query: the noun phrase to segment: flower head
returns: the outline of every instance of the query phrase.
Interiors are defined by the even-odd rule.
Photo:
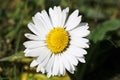
[[[23,43],[26,48],[24,52],[25,52],[25,56],[31,57],[35,57],[37,59],[34,59],[30,65],[32,67],[37,66],[36,72],[48,73],[47,74],[48,77],[53,76],[58,76],[65,75],[67,69],[70,73],[74,73],[75,69],[75,65],[76,67],[79,61],[83,63],[85,63],[84,55],[87,54],[86,50],[84,50],[84,48],[88,48],[89,46],[88,44],[89,40],[85,38],[90,32],[88,29],[89,27],[87,23],[81,23],[81,14],[79,17],[79,12],[80,11],[76,10],[68,17],[69,8],[68,8],[61,10],[61,8],[56,6],[52,9],[53,8],[49,8],[49,14],[44,10],[40,12],[36,13],[34,17],[32,17],[33,21],[33,23],[28,23],[28,27],[33,33],[34,34],[26,33],[25,36],[31,41],[27,41]]]

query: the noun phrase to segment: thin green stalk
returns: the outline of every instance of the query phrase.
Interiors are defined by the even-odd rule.
[[[16,75],[17,77],[16,70],[16,65],[14,65],[14,80],[17,80],[17,78]]]
[[[15,53],[15,54],[18,53],[18,50],[21,38],[21,32],[19,32],[18,37],[16,42]]]

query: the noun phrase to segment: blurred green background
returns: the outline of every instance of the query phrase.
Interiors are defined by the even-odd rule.
[[[0,0],[0,80],[69,80],[70,77],[71,79],[72,80],[120,80],[120,0]],[[27,40],[24,36],[24,33],[30,32],[27,27],[28,22],[32,21],[32,17],[35,13],[45,9],[48,11],[49,7],[53,7],[54,6],[61,6],[62,8],[69,7],[70,9],[70,13],[76,9],[79,9],[80,13],[81,16],[82,14],[82,22],[88,22],[90,27],[91,33],[88,37],[90,41],[90,48],[85,50],[89,51],[88,52],[86,56],[86,62],[85,64],[79,63],[74,74],[67,73],[65,77],[53,77],[49,79],[46,76],[39,73],[36,73],[35,68],[30,68],[29,65],[32,59],[33,58],[25,58],[24,55],[23,50],[25,49],[23,45],[23,42]]]

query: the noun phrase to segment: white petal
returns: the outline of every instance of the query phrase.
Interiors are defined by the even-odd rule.
[[[58,22],[57,27],[64,27],[65,23],[69,10],[69,8],[63,9],[63,10],[62,12],[60,7],[57,7],[57,12]]]
[[[39,64],[36,60],[33,60],[30,65],[30,67],[33,67]]]
[[[63,27],[64,27],[68,13],[69,13],[69,8],[67,8],[63,10],[61,16],[62,14],[61,22],[60,26]]]
[[[61,27],[62,16],[62,12],[60,7],[57,7],[57,14],[58,22],[57,26],[54,27]]]
[[[44,10],[40,13],[43,15],[41,15],[44,20],[45,23],[46,21],[46,26],[50,29],[54,28],[53,27],[52,23],[50,19],[50,18],[45,10]]]
[[[39,72],[40,70],[41,65],[40,63],[37,67],[36,72]]]
[[[71,63],[72,64],[76,66],[77,66],[78,62],[77,58],[69,53],[67,50],[65,53],[65,55],[69,57],[69,60]]]
[[[34,24],[32,23],[28,23],[28,27],[34,34],[39,35],[40,35],[40,34],[38,30]]]
[[[28,53],[29,51],[29,49],[25,49],[24,52],[24,53]]]
[[[40,26],[42,26],[40,27],[46,30],[44,31],[48,31],[52,29],[53,28],[47,13],[44,9],[41,13],[37,12],[39,13],[36,13],[35,18],[37,23],[35,24],[38,24]],[[39,21],[39,22],[38,23],[38,21]]]
[[[52,70],[54,63],[55,55],[53,53],[49,61],[48,60],[48,64],[46,66],[46,71],[49,75],[49,73],[52,74]]]
[[[47,76],[49,79],[52,75],[52,73],[50,72],[49,73],[48,71]]]
[[[66,59],[67,58],[63,55],[65,54],[61,54],[62,61],[66,69],[69,71],[71,70],[70,65]]]
[[[26,33],[25,36],[26,37],[31,40],[45,40],[45,36],[40,36],[28,33]]]
[[[49,9],[49,14],[54,28],[55,27],[60,27],[61,17],[62,16],[61,13],[62,15],[61,8],[60,7],[56,7],[55,5],[54,9],[50,8]]]
[[[49,13],[50,17],[53,27],[55,27],[57,22],[56,21],[54,15],[53,9],[51,8],[49,8]]]
[[[70,73],[74,73],[75,68],[74,67],[69,60],[70,59],[69,56],[70,55],[66,55],[64,52],[62,56],[64,60],[65,59],[64,63],[65,62],[67,63],[66,66],[67,64],[66,68]],[[66,64],[64,64],[64,65],[65,65]]]
[[[84,30],[89,29],[88,23],[80,23],[78,26],[82,29]]]
[[[69,34],[73,36],[77,36],[78,38],[78,36],[81,37],[85,37],[89,35],[90,33],[90,31],[86,29],[90,28],[89,27],[87,23],[80,23],[80,25],[72,30],[68,32],[70,33]]]
[[[70,38],[71,40],[75,40],[79,42],[88,43],[90,41],[88,39],[80,37],[74,36],[71,35]]]
[[[47,44],[43,41],[27,41],[22,44],[27,48],[32,49],[44,46]]]
[[[53,73],[52,71],[53,75],[51,76],[58,75],[59,71],[59,65],[60,63],[59,62],[58,55],[55,55],[55,58],[53,66],[53,71],[52,69]]]
[[[60,75],[65,75],[65,71],[66,73],[65,68],[62,61],[61,54],[58,55],[59,61],[60,71]]]
[[[45,72],[45,69],[44,69],[42,64],[39,64],[36,70],[36,72],[37,72],[41,71],[44,75]]]
[[[25,56],[28,56],[28,57],[38,57],[39,58],[40,57],[46,56],[46,54],[48,54],[49,51],[49,49],[46,48],[46,47],[39,47],[39,48],[35,48],[35,49],[27,49],[24,51],[25,52]],[[40,58],[40,59],[43,59],[43,58]],[[40,56],[38,57],[38,56]]]
[[[67,64],[64,64],[66,68],[70,73],[74,73],[74,67],[69,61],[68,56],[65,55],[65,53],[62,54],[62,59],[64,59],[64,62]]]
[[[81,30],[81,31],[78,29],[77,28],[74,32],[74,30],[69,33],[70,35],[80,37],[85,37],[89,35],[90,33],[90,31],[88,30]],[[79,31],[78,32],[78,30],[79,30]]]
[[[51,54],[50,50],[49,49],[45,47],[40,47],[42,48],[38,51],[40,51],[40,55],[37,59],[36,61],[40,62],[40,64],[43,60],[44,62],[44,60],[47,56]]]
[[[47,55],[44,61],[42,61],[42,64],[44,68],[47,64],[52,54],[50,53],[48,54]]]
[[[56,17],[57,23],[55,27],[60,27],[61,17],[62,16],[61,13],[62,15],[61,8],[59,5],[58,7],[54,7],[54,12],[56,13]]]
[[[56,13],[57,15],[56,11],[51,8],[49,8],[49,13],[52,23],[53,27],[56,27],[58,23],[57,24],[58,20],[55,18],[57,18]]]
[[[65,26],[67,31],[71,30],[72,29],[73,29],[78,26],[81,20],[81,16],[78,16],[79,11],[77,10],[75,10],[69,17],[67,21]]]
[[[51,54],[47,54],[49,55],[46,55],[46,57],[44,57],[42,61],[39,61],[39,59],[36,61],[39,62],[40,65],[37,67],[37,72],[42,71],[40,72],[45,73],[45,69],[46,71],[45,67],[47,64],[50,58]],[[41,63],[40,64],[40,62],[41,62]]]
[[[83,63],[85,63],[86,62],[84,58],[82,57],[83,58],[78,58],[79,61]]]
[[[44,74],[45,73],[45,69],[43,67],[39,70]]]
[[[60,75],[64,76],[66,74],[66,70],[64,64],[63,67],[63,74]]]
[[[85,53],[86,54],[88,53],[83,49],[79,48],[75,46],[71,46],[66,50],[69,52],[66,52],[74,56],[79,57],[84,57]]]
[[[89,48],[88,41],[89,43],[89,40],[84,38],[82,38],[71,36],[70,44],[73,45],[83,48]]]
[[[51,54],[48,54],[45,59],[46,60],[42,61],[42,64],[44,68],[45,68],[45,67],[47,64],[51,56]]]
[[[32,17],[33,21],[35,24],[36,27],[37,27],[38,30],[38,29],[40,34],[44,35],[43,34],[46,35],[49,32],[49,29],[48,28],[46,28],[46,26],[43,20],[41,19],[41,16],[39,16],[39,18],[38,17],[36,17],[36,15],[38,15],[39,13],[36,13],[35,17]],[[41,14],[40,14],[41,15]]]
[[[39,58],[35,60],[41,65],[38,66],[36,71],[38,72],[41,71],[43,73],[45,73],[45,66],[46,66],[51,55],[52,54],[45,54],[45,56],[41,57],[37,57]],[[38,59],[41,58],[43,59]]]
[[[25,52],[25,56],[30,57],[36,57],[40,56],[40,50],[39,52],[40,48],[36,48],[34,49],[27,49],[23,52]]]
[[[61,8],[59,7],[54,7],[53,11],[51,7],[49,10],[50,18],[51,18],[53,25],[53,27],[64,27],[65,22],[69,11],[69,8],[67,8],[62,11],[61,12]]]

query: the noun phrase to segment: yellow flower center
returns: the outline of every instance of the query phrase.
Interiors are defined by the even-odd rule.
[[[46,40],[46,41],[48,48],[53,52],[51,53],[57,54],[63,51],[65,51],[63,50],[67,47],[69,40],[69,36],[67,32],[64,28],[57,27],[57,28],[52,29],[48,34]]]

